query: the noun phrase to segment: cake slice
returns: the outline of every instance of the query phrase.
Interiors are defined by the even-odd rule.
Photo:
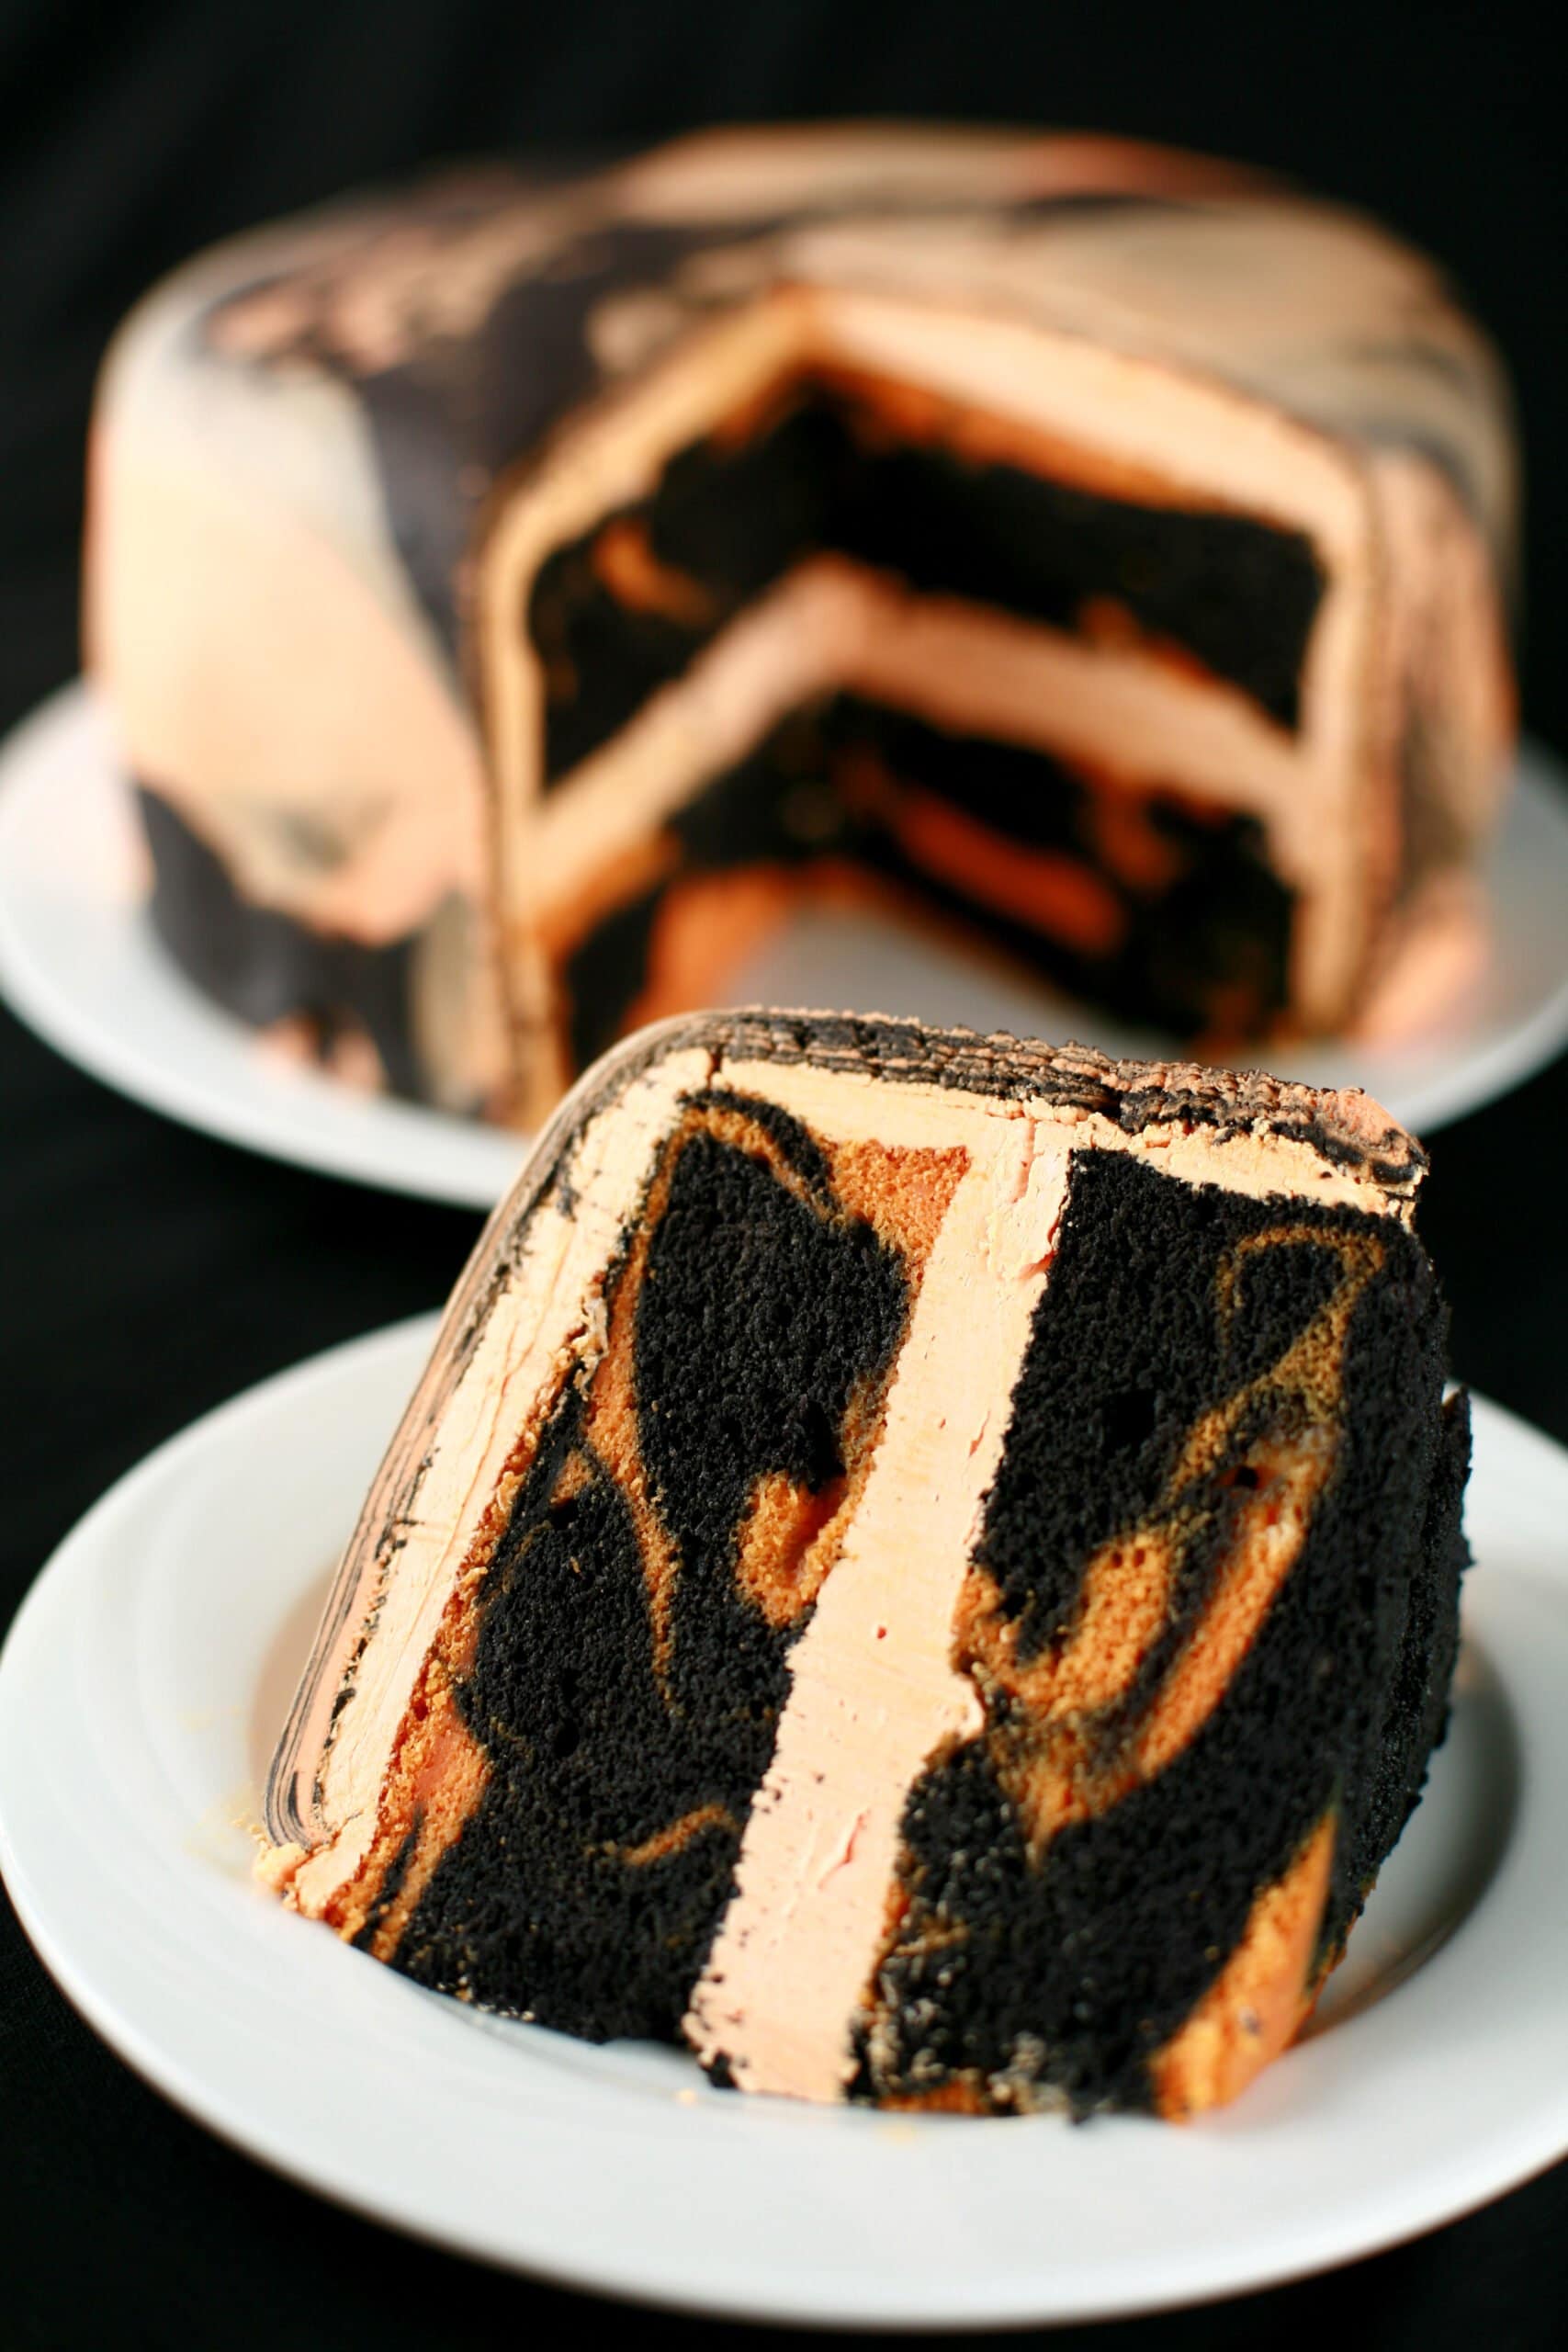
[[[1467,1412],[1443,1397],[1444,1307],[1412,1219],[1423,1154],[1367,1097],[886,1021],[761,1012],[680,1018],[626,1043],[576,1087],[479,1245],[359,1521],[272,1773],[266,1872],[295,1906],[427,1986],[584,2036],[684,2040],[716,2078],[750,2089],[978,2112],[1056,2107],[1191,2112],[1231,2098],[1292,2039],[1420,1791],[1455,1658]]]

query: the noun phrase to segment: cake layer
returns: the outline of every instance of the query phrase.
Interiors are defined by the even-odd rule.
[[[739,939],[750,949],[800,905],[860,905],[912,924],[948,923],[972,951],[1004,955],[1132,1020],[1150,1020],[1179,1036],[1222,1038],[1257,1030],[1288,1003],[1292,899],[1267,857],[1258,820],[1194,804],[1179,790],[1122,790],[1034,749],[955,732],[853,695],[837,695],[794,711],[754,751],[709,780],[547,928],[558,953],[571,1057],[586,1065],[628,1029],[722,989]]]
[[[1420,1787],[1453,1660],[1463,1412],[1441,1409],[1442,1309],[1409,1219],[1424,1163],[1408,1136],[1363,1098],[879,1022],[761,1013],[673,1022],[621,1049],[575,1092],[479,1246],[353,1540],[271,1781],[269,1873],[296,1905],[423,1983],[583,2034],[684,2037],[719,2076],[750,2088],[987,2109],[1059,2103],[1186,2111],[1234,2094],[1294,2030]]]
[[[1287,1023],[1340,1026],[1376,981],[1387,1003],[1493,816],[1512,722],[1501,594],[1512,569],[1513,475],[1506,401],[1494,356],[1427,264],[1362,220],[1225,166],[1106,140],[865,129],[712,135],[577,177],[475,174],[292,223],[206,256],[142,307],[110,357],[95,426],[86,591],[89,659],[107,684],[130,769],[222,870],[226,896],[196,854],[164,859],[161,927],[202,983],[298,1012],[339,1049],[344,1007],[323,1019],[312,998],[360,947],[400,958],[404,1040],[375,1054],[386,1077],[446,1102],[536,1119],[572,1069],[534,875],[581,820],[567,806],[773,592],[825,548],[942,601],[1095,657],[1134,706],[1150,673],[1214,707],[1193,746],[1248,714],[1276,808],[1266,853],[1291,900]],[[1133,772],[1148,788],[1174,782],[1232,815],[1261,813],[1229,756],[1194,776]],[[1021,740],[1008,697],[963,730]],[[750,712],[743,757],[793,704]],[[1037,688],[1039,741],[1055,696]]]
[[[1141,633],[1238,687],[1287,729],[1298,722],[1302,669],[1324,582],[1306,536],[1217,505],[1182,505],[1174,486],[1151,476],[1120,495],[1053,478],[1050,468],[1074,462],[1043,436],[840,370],[790,386],[667,459],[652,495],[617,508],[540,567],[530,599],[529,630],[547,669],[544,783],[547,789],[623,726],[736,612],[807,555],[830,548],[925,591],[964,598],[1065,628]]]

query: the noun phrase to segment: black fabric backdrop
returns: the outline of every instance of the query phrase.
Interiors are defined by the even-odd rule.
[[[1537,732],[1568,746],[1568,694],[1557,649],[1568,614],[1568,472],[1554,413],[1563,373],[1568,216],[1560,86],[1532,35],[1540,6],[1274,6],[1257,0],[1150,9],[963,0],[961,6],[844,0],[581,0],[547,9],[462,0],[88,6],[79,0],[0,4],[0,725],[73,673],[82,440],[93,369],[114,319],[155,273],[214,235],[423,159],[480,148],[631,140],[720,119],[905,111],[1110,127],[1247,155],[1374,207],[1446,258],[1516,363],[1530,472],[1525,710]],[[474,1237],[474,1219],[273,1166],[175,1127],[78,1076],[0,1012],[0,1366],[6,1509],[0,1520],[0,1624],[54,1543],[110,1480],[192,1415],[308,1351],[439,1299]],[[0,2341],[14,2346],[404,2345],[523,2339],[616,2321],[582,2300],[468,2267],[323,2208],[205,2135],[142,2086],[73,2018],[0,1906]],[[1323,2340],[1394,2347],[1558,2346],[1568,2338],[1568,2166],[1463,2222],[1344,2273],[1216,2309],[1067,2336],[1104,2349],[1240,2346],[1297,2324]],[[1568,1272],[1550,1154],[1568,1112],[1568,1063],[1438,1137],[1423,1225],[1451,1293],[1456,1369],[1478,1385],[1568,1439]],[[635,2327],[714,2337],[740,2332],[638,2316]]]

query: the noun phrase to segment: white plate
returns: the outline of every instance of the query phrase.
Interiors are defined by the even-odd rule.
[[[0,1665],[0,1861],[23,1923],[72,1999],[130,2064],[212,2129],[328,2195],[448,2245],[578,2284],[708,2311],[784,2321],[913,2326],[1086,2319],[1232,2292],[1348,2259],[1444,2221],[1520,2180],[1568,2147],[1568,1867],[1560,1795],[1568,1780],[1568,1456],[1495,1408],[1480,1407],[1469,1520],[1475,1549],[1454,1724],[1427,1798],[1386,1871],[1313,2032],[1230,2110],[1182,2130],[1145,2121],[885,2117],[716,2092],[680,2053],[632,2044],[592,2049],[535,2028],[488,2020],[413,1985],[274,1904],[247,1873],[261,1773],[310,1637],[326,1575],[434,1328],[425,1317],[321,1356],[202,1419],[120,1482],[67,1540],[25,1604]]]
[[[257,1048],[253,1033],[199,995],[160,948],[145,911],[145,855],[103,715],[81,683],[47,702],[0,752],[0,989],[44,1037],[105,1081],[192,1125],[267,1154],[378,1185],[488,1210],[510,1183],[523,1158],[524,1139],[433,1110],[360,1093],[312,1072],[276,1065]],[[1521,755],[1517,787],[1490,865],[1495,947],[1487,970],[1443,1027],[1398,1049],[1331,1043],[1269,1053],[1276,1074],[1327,1086],[1361,1085],[1416,1131],[1426,1134],[1501,1093],[1549,1060],[1568,1038],[1568,806],[1561,764],[1534,745]],[[805,917],[734,974],[732,1001],[849,1007],[1084,1041],[1113,1053],[1153,1055],[1181,1050],[1155,1034],[1132,1031],[1089,1008],[1042,993],[862,914]]]

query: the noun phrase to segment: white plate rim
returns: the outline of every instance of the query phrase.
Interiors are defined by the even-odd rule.
[[[0,745],[0,990],[42,1037],[104,1082],[182,1122],[252,1150],[349,1180],[487,1210],[516,1175],[527,1139],[421,1105],[360,1094],[318,1073],[271,1065],[243,1025],[207,1001],[162,955],[140,910],[140,855],[106,718],[85,680],[60,688]],[[1275,1074],[1317,1084],[1361,1084],[1417,1133],[1427,1134],[1520,1083],[1568,1043],[1568,944],[1544,937],[1552,886],[1568,896],[1568,802],[1562,766],[1539,745],[1527,744],[1493,867],[1506,893],[1506,952],[1483,987],[1508,1000],[1473,1015],[1456,1052],[1436,1038],[1412,1049],[1280,1048],[1268,1056]],[[1160,1052],[1161,1040],[1121,1029],[1082,1007],[1045,1004],[932,948],[919,951],[934,995],[916,1007],[930,1018],[1070,1033],[1111,1051]],[[772,1001],[820,1001],[836,994],[868,1010],[910,1009],[911,966],[874,950],[858,960],[832,930],[791,950],[761,953],[738,984]],[[96,867],[84,882],[66,839],[68,794],[73,789],[92,814]],[[49,920],[39,918],[39,890],[49,896]]]
[[[219,2134],[329,2198],[423,2237],[565,2284],[711,2314],[799,2324],[913,2328],[1057,2323],[1139,2312],[1259,2288],[1371,2253],[1458,2216],[1540,2170],[1568,2148],[1568,1892],[1543,1791],[1568,1770],[1568,1724],[1556,1695],[1568,1649],[1568,1454],[1497,1407],[1477,1407],[1480,1560],[1467,1596],[1467,1623],[1502,1673],[1526,1757],[1517,1815],[1496,1878],[1477,1911],[1427,1966],[1377,2009],[1292,2052],[1237,2109],[1189,2133],[1115,2121],[1089,2131],[1156,2135],[1118,2143],[1117,2169],[1147,2165],[1138,2148],[1204,2144],[1232,2187],[1258,2164],[1250,2108],[1278,2082],[1281,2096],[1256,2111],[1265,2150],[1314,2127],[1314,2109],[1289,2095],[1295,2075],[1325,2070],[1316,2053],[1335,2044],[1364,2068],[1393,2030],[1404,2066],[1428,2045],[1403,2021],[1407,2007],[1432,2007],[1439,1978],[1466,1983],[1480,1962],[1464,1956],[1479,1939],[1492,1955],[1529,1959],[1533,1984],[1551,1961],[1550,2049],[1530,2043],[1530,2108],[1479,2129],[1472,2111],[1463,2143],[1408,2174],[1382,2178],[1370,2202],[1297,2215],[1289,2245],[1238,2236],[1225,2247],[1196,2245],[1140,2273],[1135,2262],[1054,2287],[1049,2268],[938,2285],[919,2278],[908,2292],[885,2268],[852,2284],[780,2273],[763,2281],[710,2246],[694,2264],[689,2249],[551,2243],[543,2222],[497,2231],[493,2217],[433,2219],[422,2194],[368,2193],[342,2157],[263,2128],[169,2041],[168,2018],[149,2025],[144,1984],[116,1984],[112,1966],[60,1927],[62,1856],[35,1854],[39,1804],[24,1799],[19,1777],[0,1770],[0,1865],[26,1928],[75,2007],[140,2074]],[[165,1516],[214,1457],[258,1446],[266,1429],[305,1415],[317,1427],[333,1396],[403,1384],[427,1350],[434,1319],[422,1317],[328,1351],[231,1400],[157,1449],[111,1489],[68,1536],[24,1603],[0,1660],[0,1769],[44,1703],[74,1689],[75,1648],[58,1635],[68,1599],[93,1589],[117,1531],[162,1494]],[[449,2011],[263,1902],[246,1917],[310,1941],[312,1993],[342,1962],[365,1971],[352,1998],[371,2007],[368,1981]],[[1068,2132],[1048,2120],[977,2126],[963,2119],[899,2119],[918,2153],[967,2132]],[[810,2115],[835,2135],[809,2143],[814,2169],[846,2131],[881,2153],[887,2120],[839,2110]],[[705,2090],[680,2120],[707,2132],[715,2111],[781,2114],[782,2103],[743,2101]],[[1480,2029],[1505,2041],[1513,2025],[1481,2012]],[[540,2096],[559,2109],[561,2075],[551,2075]],[[1546,1865],[1552,1866],[1550,1905],[1539,1905]],[[1343,2105],[1342,2064],[1326,2077]],[[793,2108],[780,2137],[798,2140]]]

